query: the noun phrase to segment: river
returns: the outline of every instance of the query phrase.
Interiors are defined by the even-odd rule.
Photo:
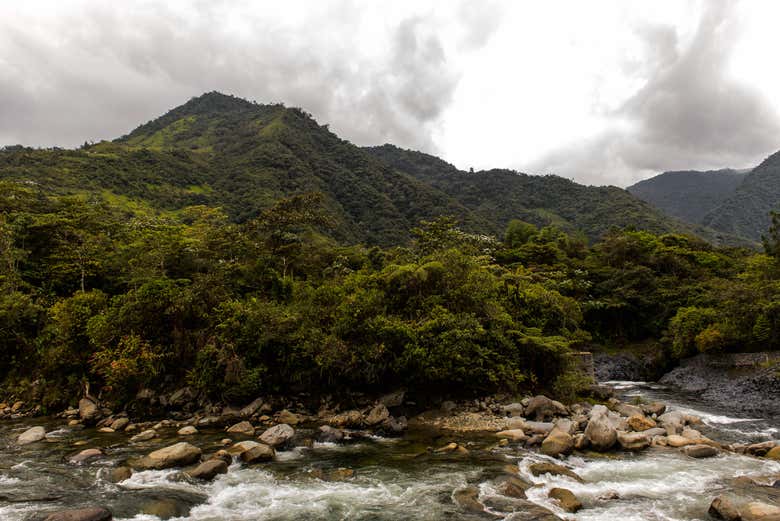
[[[780,475],[780,463],[729,453],[708,459],[691,459],[672,449],[652,449],[637,453],[585,454],[569,456],[566,461],[586,482],[580,484],[568,478],[533,477],[528,471],[528,464],[548,458],[514,447],[498,447],[489,436],[456,438],[470,450],[468,455],[436,454],[426,449],[443,445],[451,439],[430,431],[411,431],[401,439],[369,438],[347,445],[319,443],[278,453],[277,462],[253,468],[234,463],[229,472],[208,483],[190,481],[178,470],[136,472],[131,478],[116,485],[105,479],[110,469],[127,459],[180,440],[174,435],[130,446],[125,435],[99,433],[93,429],[66,429],[58,419],[0,422],[0,520],[27,521],[41,513],[65,508],[98,505],[108,507],[120,521],[156,521],[163,519],[202,521],[298,520],[439,520],[500,519],[510,512],[513,504],[496,494],[495,479],[506,465],[516,465],[525,477],[541,485],[528,490],[528,498],[567,519],[611,521],[682,520],[706,520],[709,503],[734,477]],[[719,441],[761,441],[779,438],[777,418],[740,418],[712,408],[666,387],[638,382],[610,382],[626,399],[638,396],[667,403],[671,409],[683,409],[704,419],[703,433]],[[491,514],[463,514],[453,501],[453,491],[470,484],[479,487],[480,500],[490,506]],[[558,486],[572,490],[585,505],[577,514],[566,514],[547,498],[548,489]],[[55,431],[56,439],[20,447],[13,442],[19,434],[34,423]],[[88,465],[67,464],[67,457],[86,447],[104,447],[106,457]],[[207,453],[219,449],[223,431],[203,432],[191,440]],[[312,474],[320,469],[326,474],[337,467],[354,469],[354,477],[340,481],[326,481]]]

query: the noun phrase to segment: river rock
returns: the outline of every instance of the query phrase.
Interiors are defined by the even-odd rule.
[[[661,402],[654,402],[649,404],[642,404],[641,408],[645,414],[652,416],[654,415],[657,417],[662,415],[666,410],[666,405]]]
[[[574,450],[583,450],[587,448],[589,444],[587,437],[583,433],[579,433],[574,436]]]
[[[273,460],[275,453],[274,449],[266,444],[259,443],[251,448],[241,453],[240,457],[242,461],[248,464],[252,464],[265,462]]]
[[[157,436],[157,432],[153,429],[149,429],[142,432],[131,437],[130,440],[132,442],[138,442],[149,441]]]
[[[290,425],[297,425],[302,422],[302,418],[298,415],[286,409],[285,409],[276,414],[276,420],[278,423],[282,423]]]
[[[574,513],[582,508],[582,504],[570,490],[563,488],[552,488],[548,494],[549,498],[557,500],[560,506],[567,512]]]
[[[681,432],[684,427],[690,424],[697,424],[701,421],[698,417],[684,413],[681,411],[671,411],[663,414],[657,418],[657,422],[666,429],[668,434],[677,434]]]
[[[584,482],[581,477],[566,467],[552,463],[546,462],[539,462],[529,465],[529,471],[535,476],[546,474],[565,476],[581,483]]]
[[[676,434],[673,434],[666,437],[667,444],[668,446],[677,448],[686,446],[694,444],[694,441],[690,439]]]
[[[530,501],[522,500],[515,500],[513,504],[516,510],[511,514],[503,519],[506,521],[561,521],[561,518],[557,516],[551,511]]]
[[[383,404],[380,403],[373,408],[371,410],[365,419],[365,423],[369,426],[375,426],[389,419],[390,415],[388,408]]]
[[[745,453],[756,456],[764,456],[777,445],[774,441],[768,441],[749,445],[745,448]]]
[[[602,405],[595,405],[591,411],[589,421],[584,433],[590,444],[596,450],[605,451],[611,448],[617,440],[617,430],[614,425],[614,423],[610,417],[610,413],[606,407]]]
[[[555,430],[559,430],[564,432],[568,434],[574,434],[577,430],[578,424],[571,420],[566,418],[561,418],[553,422]]]
[[[501,409],[505,414],[511,417],[522,417],[524,412],[524,408],[521,403],[515,402],[502,406]]]
[[[260,444],[257,441],[247,440],[245,441],[239,442],[232,445],[227,449],[228,453],[235,456],[239,456],[243,453]]]
[[[27,430],[18,436],[17,440],[17,444],[21,445],[25,445],[33,443],[40,441],[44,439],[46,434],[44,427],[40,426],[36,426]]]
[[[405,397],[405,390],[399,390],[394,392],[386,394],[379,398],[378,402],[384,405],[389,408],[398,407],[402,405]]]
[[[284,424],[280,424],[266,430],[260,437],[260,441],[274,448],[285,444],[292,439],[295,433],[294,429],[290,425]]]
[[[132,468],[125,466],[122,466],[111,469],[108,475],[108,481],[114,483],[118,483],[124,481],[132,476]]]
[[[527,437],[522,429],[511,429],[511,430],[498,431],[495,435],[500,438],[505,438],[514,441],[520,442],[525,441]]]
[[[260,410],[263,405],[264,401],[262,398],[257,398],[251,402],[251,403],[239,410],[239,415],[244,418],[248,418],[256,414]]]
[[[515,498],[526,499],[526,490],[534,485],[517,475],[506,475],[501,478],[496,488],[498,492],[506,496]]]
[[[478,501],[479,489],[473,485],[454,491],[452,496],[453,500],[459,507],[467,512],[474,513],[480,513],[484,511],[484,505]]]
[[[716,456],[718,454],[718,450],[712,446],[700,444],[696,444],[694,445],[690,445],[683,448],[683,453],[688,456],[694,458],[704,458]]]
[[[100,449],[94,448],[88,448],[90,449],[85,449],[70,458],[69,462],[73,464],[80,464],[85,462],[91,459],[97,458],[103,455],[103,453]]]
[[[86,508],[65,510],[50,514],[43,519],[43,521],[111,521],[113,518],[112,513],[107,509],[100,507],[93,507],[91,508]]]
[[[253,436],[255,433],[255,429],[249,421],[242,421],[235,424],[228,428],[227,432],[231,434],[238,434],[246,436]]]
[[[640,407],[624,403],[616,400],[614,401],[611,400],[610,403],[611,409],[616,412],[623,416],[627,417],[636,416],[643,416],[644,413]]]
[[[650,446],[651,440],[644,432],[617,432],[617,441],[623,449],[634,451],[643,449]]]
[[[771,505],[767,503],[759,502],[750,502],[740,508],[741,517],[743,521],[780,521],[780,506]]]
[[[656,423],[653,419],[648,418],[642,414],[630,416],[628,422],[629,427],[633,430],[639,432],[648,430],[656,427]]]
[[[765,456],[766,458],[780,461],[780,446],[775,446],[767,452]]]
[[[568,454],[574,448],[574,440],[570,434],[561,430],[556,427],[550,433],[543,441],[541,447],[541,452],[546,455],[554,457],[563,454]]]
[[[732,502],[726,496],[717,496],[712,502],[709,508],[708,512],[713,518],[728,521],[741,521],[741,516],[738,510]]]
[[[198,431],[196,427],[189,425],[183,427],[177,431],[177,434],[181,436],[188,436],[198,434],[199,431]]]
[[[225,474],[228,470],[228,463],[222,459],[209,459],[187,473],[191,478],[205,480],[210,480],[219,474]]]
[[[331,443],[336,443],[342,441],[344,437],[344,433],[339,429],[337,429],[328,425],[323,425],[319,427],[318,440],[322,442]]]
[[[145,469],[154,469],[159,470],[173,467],[189,465],[199,460],[202,453],[201,449],[186,442],[180,442],[170,446],[156,450],[140,460],[138,466]]]
[[[556,424],[549,422],[525,421],[520,423],[521,427],[526,433],[548,435],[552,431]]]
[[[527,417],[532,417],[538,421],[544,421],[548,419],[552,419],[558,411],[557,407],[553,403],[551,399],[541,394],[530,399],[527,406],[525,408],[525,413]]]
[[[128,426],[130,422],[129,418],[125,417],[121,417],[112,421],[109,427],[115,431],[119,431],[124,429]]]
[[[340,428],[361,428],[364,424],[363,416],[359,410],[349,410],[333,416],[327,422],[332,426]]]
[[[80,400],[78,405],[79,413],[79,417],[85,422],[91,422],[96,420],[99,414],[99,409],[95,402],[88,398],[85,397]]]

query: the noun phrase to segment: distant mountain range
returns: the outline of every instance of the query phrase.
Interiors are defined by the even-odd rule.
[[[732,213],[739,213],[743,182],[728,199],[722,196],[740,175],[715,175],[724,185],[695,205],[707,206],[706,211],[676,213],[661,203],[665,196],[649,197],[645,192],[633,191],[649,203],[620,188],[583,186],[558,176],[532,176],[508,170],[464,172],[434,156],[389,146],[361,148],[341,139],[302,110],[278,105],[263,105],[214,92],[199,96],[113,141],[105,141],[75,150],[6,147],[0,154],[0,178],[34,184],[49,193],[95,195],[125,206],[129,211],[172,212],[190,205],[221,206],[235,222],[251,219],[282,197],[308,192],[321,192],[336,224],[331,233],[340,241],[398,245],[409,239],[409,230],[421,220],[443,215],[454,215],[468,231],[501,235],[510,219],[519,218],[541,226],[552,224],[595,240],[612,228],[634,227],[655,232],[695,233],[716,243],[731,240],[726,233],[719,236],[697,223],[715,223],[725,232],[743,235],[743,229],[757,229],[763,222],[744,222],[733,215],[730,229],[711,214],[715,199]],[[760,181],[763,167],[758,167],[748,178]],[[686,225],[677,217],[696,223]],[[684,198],[675,205],[685,207]],[[743,195],[751,200],[751,191]]]
[[[780,151],[765,159],[759,166],[749,170],[685,171],[667,172],[635,184],[627,189],[630,193],[660,209],[669,215],[727,236],[742,238],[752,243],[758,243],[770,224],[770,212],[780,210]]]

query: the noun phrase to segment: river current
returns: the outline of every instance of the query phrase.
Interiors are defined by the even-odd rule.
[[[691,459],[674,450],[652,449],[635,454],[624,453],[572,455],[565,460],[586,482],[580,484],[567,477],[533,477],[528,471],[529,464],[549,458],[514,447],[498,447],[490,437],[443,437],[436,433],[413,431],[399,439],[369,438],[347,445],[320,443],[278,453],[277,462],[248,468],[234,462],[229,472],[208,483],[191,481],[179,470],[137,472],[129,479],[115,485],[106,479],[109,469],[127,459],[178,441],[174,430],[166,437],[130,446],[125,435],[99,433],[93,429],[73,430],[62,427],[62,420],[0,422],[0,520],[27,521],[44,512],[93,505],[107,506],[120,521],[158,521],[165,518],[183,521],[312,520],[388,520],[501,519],[511,512],[511,502],[502,501],[494,486],[505,465],[515,465],[526,478],[540,485],[527,490],[529,499],[570,520],[635,521],[706,520],[709,503],[737,476],[780,476],[780,463],[731,453],[708,459]],[[721,442],[756,442],[780,438],[777,418],[743,418],[707,406],[662,386],[638,382],[609,382],[626,400],[636,397],[666,402],[670,409],[681,409],[703,418],[702,433]],[[491,513],[480,515],[463,513],[453,501],[453,491],[471,484],[478,487],[480,500],[491,506]],[[553,487],[569,488],[585,506],[576,514],[564,513],[546,494]],[[13,443],[18,434],[34,424],[46,426],[52,440],[21,447]],[[89,465],[67,464],[67,457],[86,447],[103,447],[107,456]],[[220,448],[221,431],[205,432],[190,440],[208,453]],[[469,455],[437,454],[427,450],[454,440],[469,448]],[[331,481],[319,478],[338,468],[354,469],[354,477]]]

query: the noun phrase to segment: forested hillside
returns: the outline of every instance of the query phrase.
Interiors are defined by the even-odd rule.
[[[701,223],[707,214],[715,210],[734,193],[745,178],[746,172],[729,169],[712,171],[671,171],[639,182],[627,188],[628,192],[660,209],[667,214],[690,223]]]
[[[122,138],[70,150],[6,149],[0,156],[0,383],[7,395],[24,396],[47,407],[60,406],[87,384],[107,398],[127,402],[143,387],[175,388],[185,384],[214,400],[242,402],[264,393],[306,389],[324,393],[347,390],[375,391],[398,385],[420,393],[482,394],[499,390],[553,389],[561,396],[575,392],[580,382],[570,368],[570,351],[600,347],[612,349],[648,341],[671,360],[700,351],[772,349],[780,348],[780,269],[776,257],[780,230],[773,228],[765,255],[751,250],[718,248],[690,234],[670,233],[678,225],[621,189],[583,187],[561,178],[527,176],[508,171],[462,172],[436,158],[387,146],[364,151],[338,138],[298,109],[257,105],[216,93],[195,99]],[[769,164],[756,170],[759,176],[773,174]]]
[[[596,240],[609,228],[631,226],[658,232],[692,231],[618,188],[585,187],[556,176],[532,176],[499,170],[466,174],[438,159],[390,146],[364,150],[340,139],[301,110],[277,105],[260,105],[217,93],[209,93],[194,99],[113,142],[102,142],[74,150],[36,150],[13,146],[0,153],[0,177],[35,184],[45,193],[62,194],[100,193],[105,200],[122,200],[129,207],[173,211],[195,204],[219,205],[234,223],[249,220],[284,196],[314,192],[322,193],[334,223],[326,232],[341,241],[390,245],[408,241],[408,232],[419,220],[444,215],[455,216],[464,228],[476,233],[499,234],[512,218],[522,218],[539,225],[554,224]]]

